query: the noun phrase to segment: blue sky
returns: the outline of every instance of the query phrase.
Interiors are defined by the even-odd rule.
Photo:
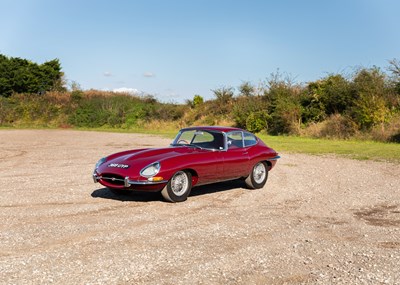
[[[114,1],[88,0],[0,0],[0,53],[13,57],[26,58],[38,63],[58,58],[69,83],[75,81],[84,89],[102,89],[111,90],[123,88],[142,91],[154,95],[163,102],[183,102],[198,93],[206,99],[213,98],[212,89],[228,86],[238,87],[243,81],[249,81],[256,85],[278,70],[289,75],[299,83],[316,80],[332,73],[351,73],[356,66],[370,67],[374,65],[384,68],[388,66],[388,60],[395,58],[400,59],[400,1],[394,0],[302,0],[261,1],[255,0],[168,0]]]

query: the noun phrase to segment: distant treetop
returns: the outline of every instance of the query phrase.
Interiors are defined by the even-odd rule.
[[[65,89],[63,81],[63,73],[61,70],[61,65],[58,59],[48,61],[42,64],[38,64],[28,60],[15,57],[8,57],[0,53],[0,96],[7,97],[11,96],[14,93],[31,93],[40,94],[50,90],[57,91],[64,91]]]

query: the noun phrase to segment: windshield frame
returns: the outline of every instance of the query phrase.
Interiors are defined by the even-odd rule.
[[[180,130],[173,141],[170,145],[175,147],[178,146],[194,147],[212,151],[226,151],[227,149],[227,137],[225,132],[211,130],[197,129],[186,130],[184,129],[185,130]],[[192,142],[195,140],[196,136],[200,135],[200,133],[207,133],[213,136],[214,140],[215,140],[216,136],[214,135],[222,135],[223,142],[223,146],[220,146],[223,148],[218,148],[217,146],[213,147],[211,143],[214,142],[214,141],[210,142],[209,146],[202,143]],[[186,139],[185,141],[189,143],[183,144],[179,142],[185,139],[181,139],[183,133],[193,133],[193,135],[189,142]]]

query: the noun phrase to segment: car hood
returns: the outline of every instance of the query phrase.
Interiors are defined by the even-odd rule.
[[[180,156],[184,156],[188,154],[200,153],[205,152],[209,152],[209,150],[197,149],[197,148],[181,146],[182,147],[177,147],[159,148],[132,150],[114,154],[107,157],[107,161],[98,168],[99,173],[110,172],[118,172],[122,174],[135,173],[139,173],[143,168],[152,163],[157,162],[161,163],[165,160],[171,158]]]
[[[177,156],[188,153],[193,153],[196,149],[188,147],[171,147],[167,148],[146,149],[138,150],[134,150],[128,153],[124,153],[120,156],[112,159],[117,160],[123,162],[132,162],[139,163],[143,161],[151,163],[151,162],[160,161],[164,159]]]

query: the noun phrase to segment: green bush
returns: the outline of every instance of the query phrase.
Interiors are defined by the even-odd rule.
[[[264,99],[264,97],[258,96],[244,96],[242,95],[236,99],[232,112],[234,121],[236,126],[242,128],[246,128],[247,124],[247,119],[251,113],[264,112],[268,111],[268,107],[267,103]]]
[[[274,101],[274,106],[273,111],[271,114],[271,123],[269,127],[271,134],[289,134],[296,135],[300,133],[301,118],[302,110],[300,102],[293,97],[281,97]]]
[[[148,114],[148,105],[137,98],[125,95],[101,96],[94,95],[80,100],[77,106],[70,115],[68,121],[69,124],[79,127],[101,127],[105,126],[118,128],[121,127],[128,127],[135,126],[140,119],[145,119]],[[72,98],[76,100],[77,95]]]
[[[151,109],[150,117],[153,119],[167,121],[174,121],[181,120],[186,112],[188,111],[189,107],[185,105],[179,105],[168,103],[164,104],[158,103],[156,103]]]
[[[390,114],[386,104],[388,103],[385,99],[387,91],[386,86],[386,80],[385,75],[377,68],[375,67],[370,69],[362,69],[356,73],[353,84],[356,97],[352,111],[355,121],[364,129],[370,129],[377,124],[382,124],[386,122]]]
[[[246,121],[246,129],[251,132],[256,133],[257,133],[263,130],[267,130],[268,125],[268,121],[271,117],[264,111],[260,111],[256,112],[251,112],[248,117]]]
[[[196,107],[204,103],[204,101],[203,97],[199,95],[195,95],[193,99],[193,106]]]
[[[320,137],[347,139],[352,137],[357,134],[358,130],[358,126],[349,116],[345,116],[338,114],[333,114],[324,122],[324,126],[321,130]]]

